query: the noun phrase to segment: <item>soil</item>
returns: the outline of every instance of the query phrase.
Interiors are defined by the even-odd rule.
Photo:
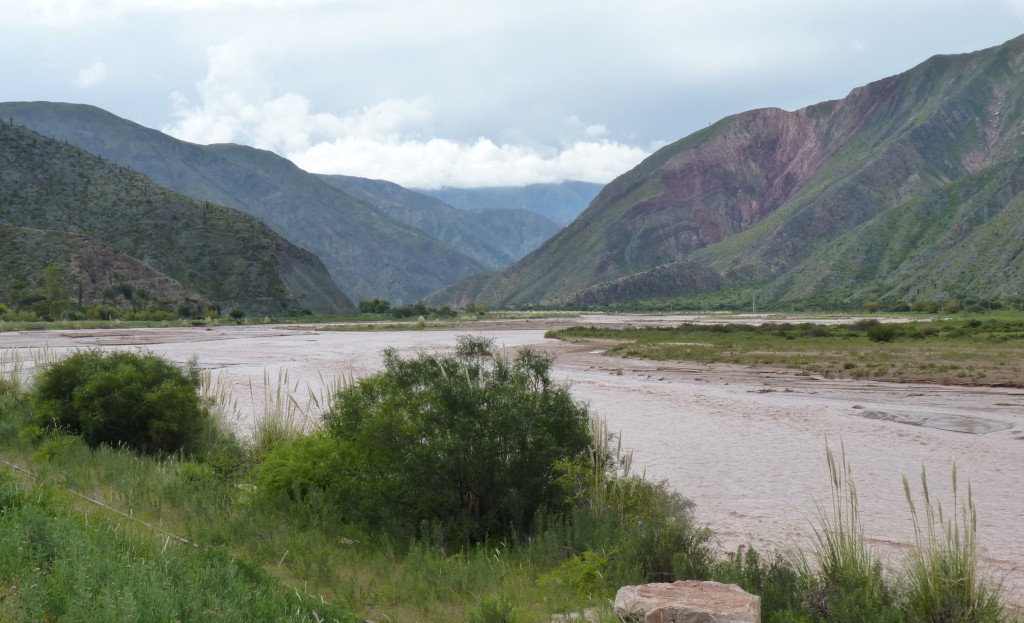
[[[1024,494],[1024,389],[974,387],[831,379],[780,369],[616,359],[603,355],[604,345],[593,342],[568,343],[543,338],[547,328],[583,324],[678,324],[681,318],[590,316],[549,320],[477,322],[466,328],[449,330],[358,332],[319,331],[314,327],[257,326],[0,333],[0,349],[17,349],[23,361],[31,362],[35,349],[45,345],[58,354],[74,348],[144,348],[182,363],[193,357],[232,387],[242,413],[258,411],[265,378],[273,384],[285,373],[298,398],[320,391],[324,382],[339,376],[363,376],[380,368],[380,350],[391,345],[405,355],[452,348],[458,335],[469,332],[493,337],[498,347],[536,346],[557,355],[555,376],[571,385],[575,397],[585,400],[634,453],[634,465],[696,502],[698,519],[713,528],[724,551],[746,544],[783,550],[810,545],[817,506],[830,507],[830,486],[825,454],[826,444],[846,455],[855,478],[866,535],[884,556],[897,560],[903,545],[914,539],[901,479],[906,474],[920,510],[920,473],[926,468],[931,496],[940,498],[948,515],[954,509],[949,478],[955,461],[962,497],[970,481],[977,517],[983,564],[1003,581],[1013,604],[1024,605]],[[244,417],[237,425],[243,435],[252,423]]]

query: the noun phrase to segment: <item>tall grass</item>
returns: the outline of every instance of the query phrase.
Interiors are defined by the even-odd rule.
[[[269,371],[264,370],[261,400],[257,401],[255,387],[250,379],[249,386],[250,398],[254,408],[252,432],[250,444],[255,455],[259,457],[297,437],[308,433],[320,423],[323,412],[330,407],[332,397],[345,386],[347,381],[341,377],[326,380],[321,374],[319,387],[306,383],[306,401],[300,401],[300,382],[291,383],[287,370],[281,369],[273,383]]]
[[[839,620],[852,622],[877,623],[902,620],[891,590],[883,577],[881,564],[867,545],[860,517],[857,490],[843,444],[838,462],[830,446],[826,443],[826,454],[831,486],[831,502],[829,506],[817,505],[817,524],[813,526],[814,539],[810,562],[802,555],[798,565],[804,577],[818,586],[810,595],[808,607],[816,616],[827,621]]]
[[[29,355],[28,360],[34,363],[29,365],[22,353],[24,349],[12,348],[0,349],[0,396],[8,395],[17,397],[25,395],[30,391],[33,380],[36,374],[58,358],[55,350],[47,344],[37,348],[31,348],[27,350]]]
[[[952,469],[952,516],[945,515],[940,499],[932,499],[923,465],[921,472],[923,515],[919,513],[907,476],[903,476],[903,488],[913,521],[915,542],[903,566],[901,593],[905,609],[911,620],[932,623],[943,623],[949,621],[968,621],[982,623],[1000,623],[1011,619],[1003,604],[1000,587],[980,574],[978,568],[977,517],[969,482],[966,497],[960,498],[955,462]]]

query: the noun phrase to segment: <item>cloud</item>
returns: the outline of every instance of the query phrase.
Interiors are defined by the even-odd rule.
[[[645,150],[611,141],[580,141],[564,147],[545,150],[518,145],[498,144],[486,138],[467,143],[443,139],[422,141],[393,138],[383,141],[357,137],[347,137],[319,143],[302,153],[293,154],[292,159],[302,168],[315,172],[338,173],[391,181],[413,188],[512,186],[575,180],[605,183],[634,166],[648,154]]]
[[[528,144],[498,143],[486,136],[467,141],[433,136],[433,125],[442,115],[443,106],[428,94],[414,99],[386,98],[339,115],[314,111],[310,99],[299,93],[277,94],[256,68],[261,62],[243,41],[233,41],[208,49],[208,75],[195,86],[199,101],[194,104],[181,92],[173,94],[175,122],[163,130],[180,139],[198,143],[237,142],[276,152],[310,172],[343,174],[382,179],[418,188],[502,186],[561,181],[570,179],[605,183],[635,165],[649,153],[645,149],[602,138],[610,132],[603,124],[586,124],[573,114],[563,121],[563,141],[554,146],[532,141]]]
[[[75,85],[81,88],[90,88],[106,80],[108,73],[106,65],[102,62],[98,60],[79,71],[74,81]]]
[[[1005,6],[1009,9],[1015,14],[1022,20],[1024,20],[1024,0],[1004,0]]]
[[[134,14],[193,13],[241,9],[249,11],[264,9],[294,9],[302,6],[330,4],[333,0],[29,0],[0,0],[0,7],[13,9],[17,18],[21,20],[53,27],[65,27],[88,23],[103,22]],[[356,5],[362,0],[349,0]]]

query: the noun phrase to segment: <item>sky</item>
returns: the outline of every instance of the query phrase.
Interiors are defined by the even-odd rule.
[[[856,87],[906,70],[936,54],[961,53],[994,46],[1024,33],[1024,0],[701,0],[0,0],[0,101],[48,100],[90,104],[175,137],[200,144],[236,142],[274,151],[309,171],[385,179],[413,188],[514,186],[571,179],[605,183],[630,169],[655,150],[733,113],[770,106],[791,110],[843,96]]]

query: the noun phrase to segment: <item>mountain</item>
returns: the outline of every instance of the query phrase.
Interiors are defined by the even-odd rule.
[[[195,200],[161,187],[142,174],[111,163],[75,147],[43,136],[21,126],[0,123],[0,224],[0,237],[3,241],[3,276],[0,285],[12,301],[40,287],[45,266],[57,265],[64,286],[86,302],[101,301],[101,292],[111,287],[141,289],[170,305],[216,303],[224,307],[240,307],[251,314],[277,313],[293,306],[334,313],[352,310],[353,306],[333,284],[322,264],[312,254],[293,245],[250,216],[222,206]]]
[[[317,175],[320,179],[352,196],[364,201],[398,221],[415,228],[473,259],[489,270],[502,268],[515,262],[537,247],[559,230],[560,226],[549,219],[533,211],[520,209],[459,210],[437,199],[386,181],[339,175]]]
[[[518,187],[500,187],[467,189],[447,188],[432,190],[416,189],[416,192],[432,196],[450,205],[463,210],[522,209],[538,213],[563,226],[575,219],[589,204],[603,187],[599,184],[575,181],[567,181],[553,184],[537,184]]]
[[[409,302],[483,269],[484,265],[334,187],[271,152],[233,144],[201,146],[181,141],[90,106],[42,102],[0,103],[0,118],[13,121],[148,175],[160,185],[194,198],[235,208],[256,217],[290,241],[314,253],[324,263],[336,284],[353,300],[379,296],[397,302]]]
[[[869,298],[908,302],[923,295],[946,298],[960,294],[996,298],[1024,293],[1018,227],[1012,223],[1020,208],[1019,159],[1024,149],[1024,36],[994,48],[968,54],[936,56],[909,71],[853,90],[847,97],[794,111],[763,109],[734,115],[662,149],[603,188],[587,209],[572,223],[526,258],[486,279],[475,278],[439,293],[431,300],[474,300],[493,305],[528,304],[592,304],[753,288],[764,301],[834,301],[852,303]]]

